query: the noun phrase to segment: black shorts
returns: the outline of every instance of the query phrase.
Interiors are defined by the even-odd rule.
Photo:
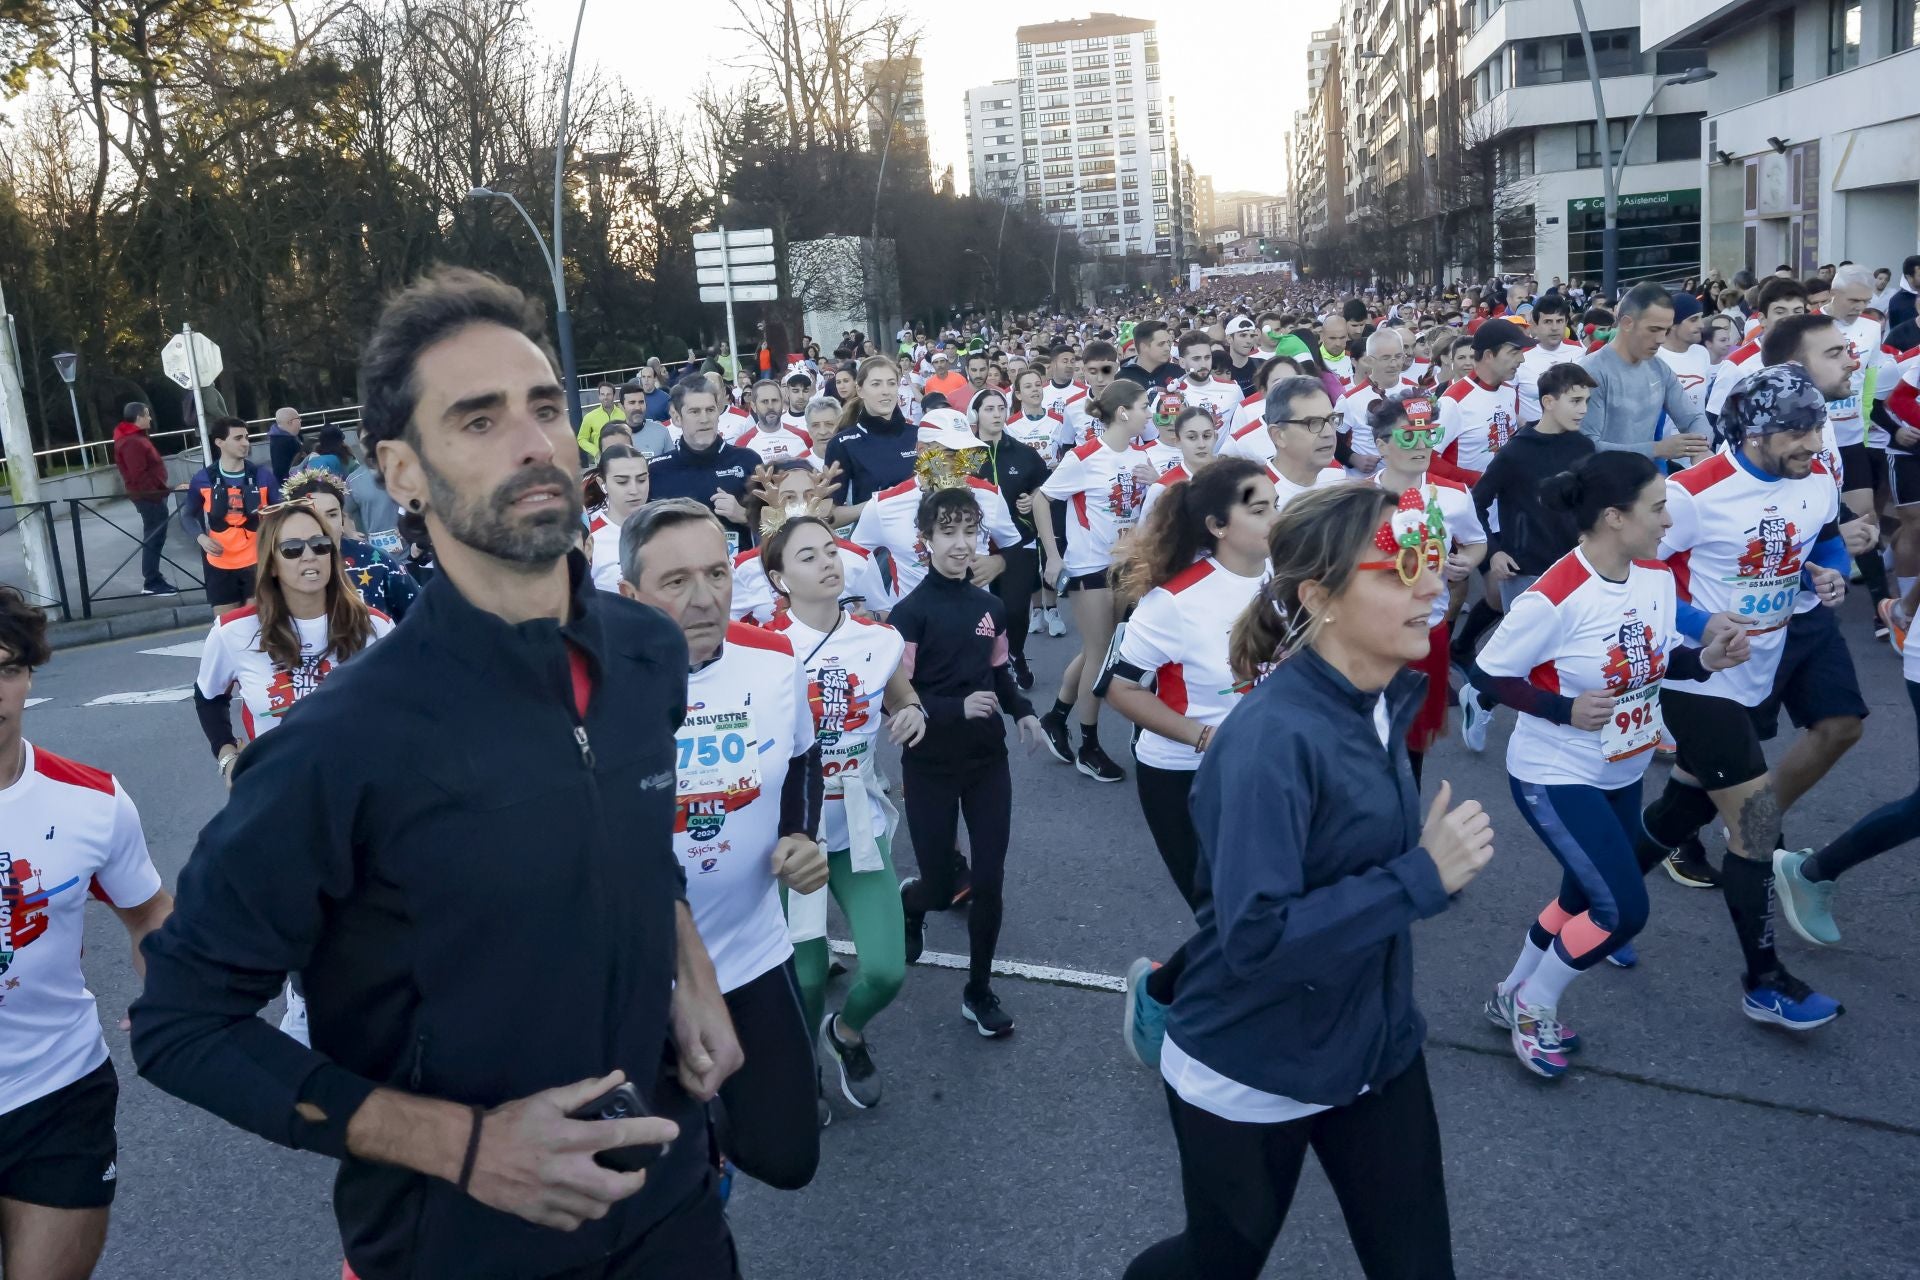
[[[1843,471],[1842,483],[1844,491],[1870,490],[1877,493],[1887,486],[1889,473],[1888,456],[1885,450],[1873,448],[1864,443],[1840,446],[1840,459]]]
[[[1109,589],[1111,585],[1109,578],[1110,570],[1100,570],[1067,578],[1062,594],[1069,594],[1075,591],[1104,590]]]
[[[1679,691],[1670,685],[1663,685],[1660,693],[1662,714],[1668,734],[1676,745],[1678,764],[1708,791],[1724,790],[1766,775],[1768,767],[1750,710],[1734,700],[1705,694]]]
[[[253,596],[255,583],[255,568],[250,566],[238,569],[227,569],[205,565],[205,589],[209,604],[215,607],[238,606]]]
[[[117,1186],[117,1143],[115,1122],[118,1088],[116,1075],[110,1059],[75,1082],[0,1116],[0,1197],[57,1209],[93,1209],[111,1205]]]
[[[1892,502],[1897,507],[1920,505],[1920,456],[1889,453],[1887,457],[1891,476],[1889,487]]]
[[[1863,718],[1868,714],[1848,647],[1832,608],[1820,607],[1792,616],[1770,696],[1751,712],[1760,741],[1769,741],[1778,733],[1778,712],[1784,704],[1792,723],[1802,730],[1822,720],[1839,717]]]

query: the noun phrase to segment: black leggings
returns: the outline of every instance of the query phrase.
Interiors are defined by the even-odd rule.
[[[1136,761],[1137,787],[1145,821],[1168,872],[1189,908],[1195,906],[1195,881],[1199,851],[1198,836],[1191,817],[1189,798],[1195,772],[1159,768]],[[1184,942],[1147,980],[1147,994],[1160,1003],[1170,1005],[1179,976],[1188,960]]]
[[[1818,872],[1813,879],[1832,880],[1861,863],[1920,835],[1920,788],[1903,797],[1886,803],[1860,819],[1815,856],[1807,868]],[[1920,727],[1920,683],[1906,681],[1905,687],[1914,711],[1916,727]]]
[[[1011,782],[1007,758],[1002,754],[962,764],[923,760],[908,752],[901,757],[905,812],[920,877],[902,897],[907,912],[921,914],[946,907],[951,902],[957,863],[949,851],[957,847],[959,821],[964,814],[972,864],[972,890],[968,915],[970,954],[968,989],[975,993],[986,991],[1003,914],[1003,886],[1006,854],[1010,836]]]
[[[721,1149],[737,1169],[780,1190],[796,1190],[809,1184],[819,1163],[817,1080],[811,1035],[807,1026],[790,960],[724,995],[746,1061],[720,1088],[715,1124]]]
[[[990,591],[1003,602],[1007,616],[1007,637],[1010,656],[1024,658],[1024,648],[1029,632],[1029,616],[1032,599],[1039,586],[1039,561],[1037,548],[1028,546],[996,551],[1004,559],[1006,567],[990,586]]]
[[[1183,1233],[1153,1245],[1130,1264],[1124,1280],[1257,1280],[1286,1219],[1309,1146],[1313,1149],[1339,1201],[1356,1254],[1367,1280],[1450,1280],[1454,1273],[1438,1126],[1422,1055],[1397,1077],[1345,1105],[1288,1123],[1258,1124],[1230,1122],[1187,1103],[1169,1088],[1168,1097],[1179,1152],[1187,1225]]]

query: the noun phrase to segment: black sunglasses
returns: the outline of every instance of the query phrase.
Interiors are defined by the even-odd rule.
[[[316,536],[305,539],[292,539],[279,542],[277,546],[278,554],[285,560],[297,560],[310,553],[316,556],[326,557],[331,554],[333,544],[330,538],[323,536]]]

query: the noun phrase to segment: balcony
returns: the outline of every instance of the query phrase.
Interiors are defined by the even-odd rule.
[[[1462,48],[1458,65],[1466,72],[1474,71],[1509,42],[1565,35],[1578,29],[1568,0],[1536,3],[1506,3],[1475,31]],[[1642,26],[1642,49],[1652,47],[1653,39],[1644,28],[1649,25],[1642,15],[1642,0],[1584,0],[1591,30],[1597,31]],[[1674,0],[1643,0],[1648,13],[1662,3],[1670,3]]]
[[[1492,138],[1511,131],[1592,120],[1595,112],[1590,80],[1507,88],[1470,114],[1468,127],[1478,136]],[[1637,115],[1663,77],[1651,73],[1601,79],[1602,95],[1608,117],[1630,119]],[[1663,89],[1659,101],[1660,113],[1705,112],[1708,106],[1708,85],[1702,84]]]

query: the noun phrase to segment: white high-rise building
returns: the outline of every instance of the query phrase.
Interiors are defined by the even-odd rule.
[[[984,197],[1017,198],[1023,193],[1020,181],[1021,151],[1018,103],[1019,81],[1010,79],[966,90],[966,138],[971,194]]]
[[[1024,192],[1051,219],[1075,231],[1090,251],[1101,254],[1175,255],[1179,202],[1173,159],[1172,127],[1163,105],[1155,22],[1097,12],[1088,18],[1023,26],[1017,29],[1019,118]]]

